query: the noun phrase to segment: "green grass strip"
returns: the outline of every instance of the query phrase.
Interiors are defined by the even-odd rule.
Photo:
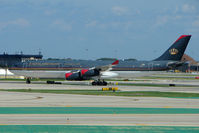
[[[198,133],[199,131],[199,127],[180,126],[95,126],[77,125],[1,125],[0,128],[0,132],[3,133],[11,133],[15,132],[24,133],[33,133],[37,132],[38,133],[42,132],[49,133],[55,133],[59,132],[60,133],[64,133],[68,132],[69,133],[73,132],[84,133],[119,133],[123,132],[127,133],[134,132],[150,133],[155,132],[168,132],[177,133],[175,132],[184,133]]]
[[[199,109],[195,108],[132,108],[114,107],[0,107],[0,114],[199,114]]]
[[[115,91],[117,92],[110,91],[92,90],[51,90],[41,89],[43,90],[37,89],[0,89],[0,91],[18,92],[38,93],[47,93],[64,94],[72,94],[89,95],[95,95],[112,96],[119,96],[136,97],[164,97],[175,98],[179,97],[184,98],[192,98],[196,99],[199,98],[199,93],[191,93],[173,92],[168,92],[150,91]]]

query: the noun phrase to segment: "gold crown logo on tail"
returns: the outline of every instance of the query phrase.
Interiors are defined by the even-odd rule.
[[[178,50],[174,48],[172,49],[170,49],[169,52],[171,55],[175,55],[178,54]]]

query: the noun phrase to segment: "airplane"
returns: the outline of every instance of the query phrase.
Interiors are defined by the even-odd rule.
[[[67,70],[57,71],[41,70],[37,71],[31,70],[33,71],[27,70],[9,70],[13,73],[17,75],[21,75],[26,77],[26,83],[31,83],[30,78],[46,78],[48,79],[53,78],[57,78],[61,79],[65,78],[67,80],[75,80],[77,81],[94,79],[94,82],[93,80],[92,85],[107,85],[107,82],[103,80],[105,79],[112,78],[117,76],[118,75],[110,71],[114,65],[115,66],[116,65],[120,62],[117,60],[112,63],[112,64],[100,66],[87,68],[77,69],[71,70],[73,69],[66,71]]]
[[[31,60],[15,63],[11,65],[7,65],[6,66],[9,70],[16,75],[23,76],[27,77],[27,83],[30,83],[30,78],[63,78],[67,80],[81,80],[90,79],[94,78],[96,80],[92,82],[92,85],[106,85],[107,83],[100,79],[105,79],[115,77],[129,77],[139,74],[134,72],[147,71],[164,71],[172,69],[185,63],[180,61],[184,53],[190,39],[192,35],[181,35],[161,56],[153,60],[149,61],[127,61],[123,60],[117,61],[113,63],[109,61],[79,60]],[[2,63],[0,61],[0,66],[4,66],[10,63],[6,62]]]
[[[93,79],[97,79],[92,82],[92,85],[107,85],[107,82],[103,80],[100,79],[103,78],[109,78],[117,76],[117,74],[113,73],[112,73],[109,71],[113,68],[111,67],[118,65],[119,61],[120,60],[117,60],[110,65],[103,66],[90,68],[88,69],[82,69],[74,72],[72,71],[65,74],[65,79],[68,80],[84,80]]]
[[[150,71],[165,71],[177,68],[185,63],[184,61],[181,61],[182,57],[183,56],[187,46],[191,37],[191,35],[181,35],[163,54],[159,57],[153,60],[149,61],[120,61],[120,63],[115,67],[113,67],[112,71],[116,72],[119,76],[120,77],[128,77],[145,76],[148,74],[149,76],[152,72]],[[145,73],[142,72],[145,71]],[[140,73],[141,72],[143,73]]]

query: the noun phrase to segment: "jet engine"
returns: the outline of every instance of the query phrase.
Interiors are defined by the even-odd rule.
[[[96,69],[82,69],[79,71],[67,73],[65,75],[66,80],[79,80],[90,79],[92,77],[101,75],[100,74],[100,70]]]
[[[81,80],[81,76],[80,72],[69,72],[71,73],[66,73],[65,76],[66,80]]]

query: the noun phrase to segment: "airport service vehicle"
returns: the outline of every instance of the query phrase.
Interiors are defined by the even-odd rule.
[[[95,80],[92,84],[103,84],[101,79],[104,79],[116,77],[126,78],[133,77],[136,75],[139,75],[139,72],[144,71],[144,72],[155,71],[164,71],[172,69],[181,65],[185,62],[180,61],[191,37],[191,35],[182,35],[159,57],[151,61],[132,61],[120,60],[118,65],[118,61],[112,64],[112,61],[107,61],[99,60],[101,61],[93,60],[56,60],[31,60],[15,63],[11,65],[7,66],[10,71],[16,75],[24,76],[28,78],[26,79],[33,78],[60,78],[68,80],[82,80],[94,78]],[[0,64],[2,67],[6,63]],[[101,69],[105,67],[107,69]]]

